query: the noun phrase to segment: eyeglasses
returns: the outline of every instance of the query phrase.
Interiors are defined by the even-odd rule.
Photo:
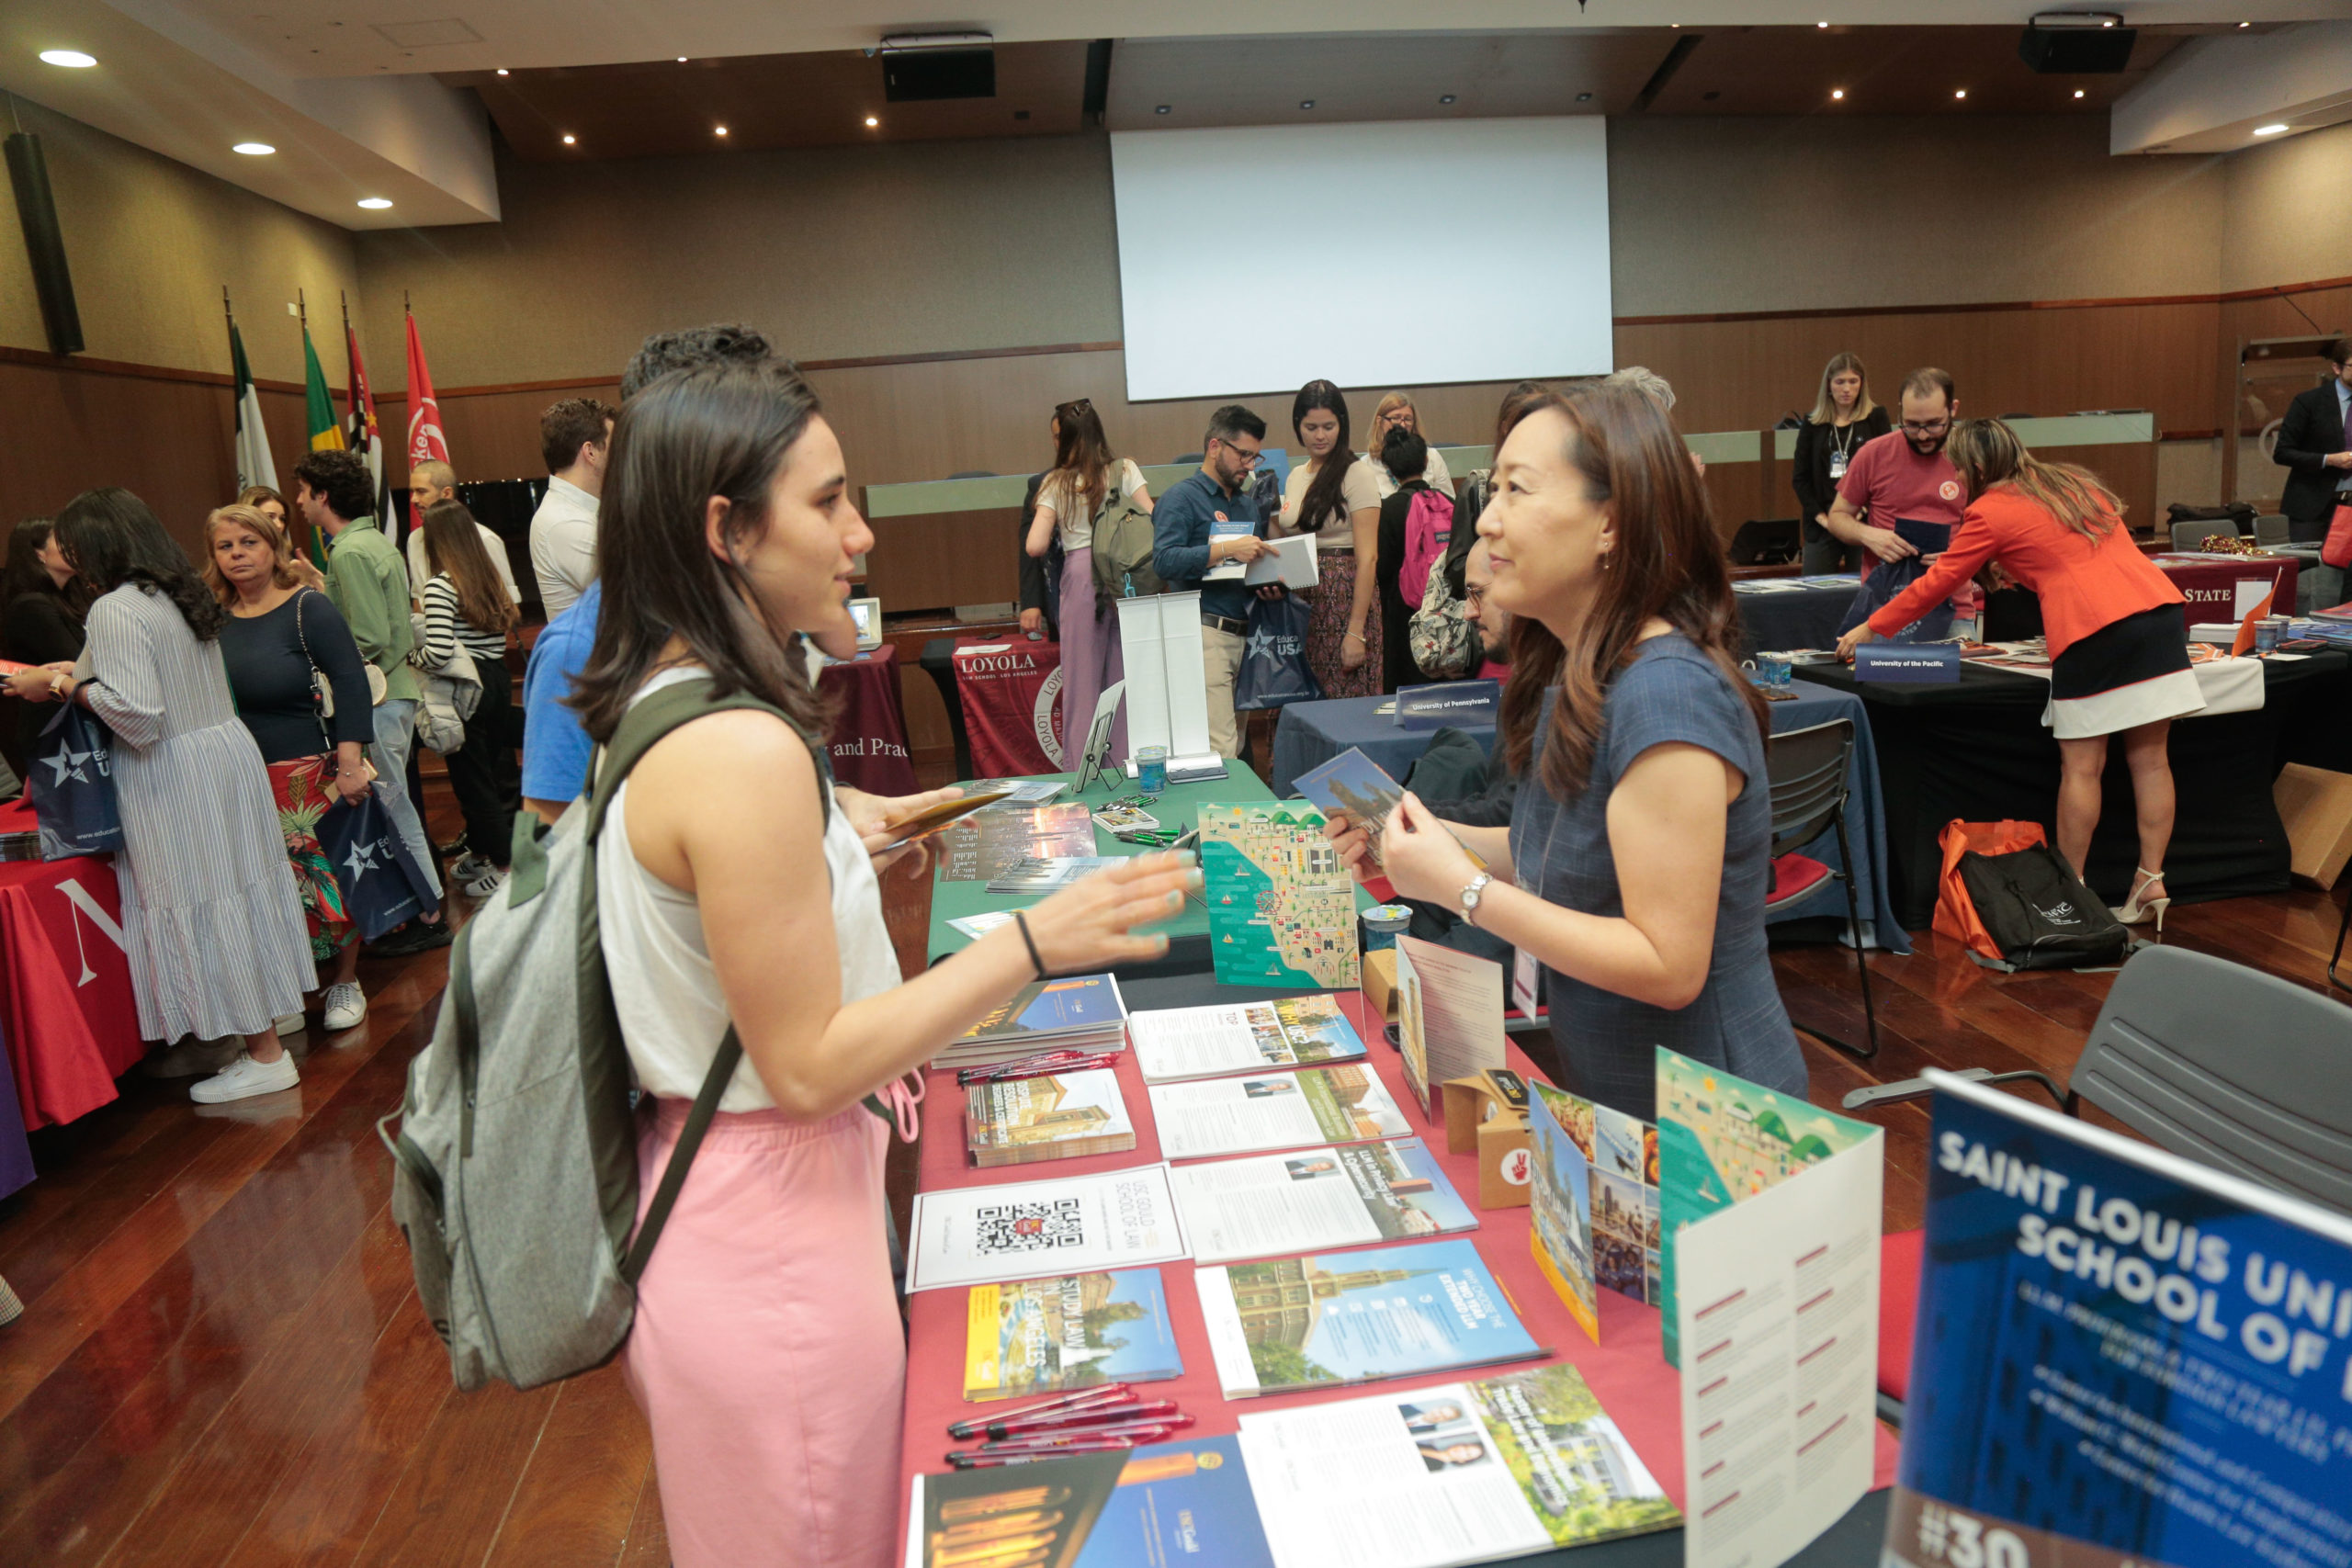
[[[1899,428],[1909,434],[1942,434],[1950,428],[1951,421],[1947,418],[1929,422],[1903,421]]]
[[[1487,588],[1472,586],[1466,588],[1464,597],[1465,604],[1476,607],[1484,605],[1487,593]]]
[[[1246,451],[1230,442],[1219,438],[1214,444],[1223,447],[1239,460],[1245,468],[1255,468],[1262,459],[1262,451]]]

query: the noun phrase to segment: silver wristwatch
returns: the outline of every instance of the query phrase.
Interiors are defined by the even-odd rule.
[[[1492,879],[1488,874],[1480,872],[1460,891],[1459,899],[1464,922],[1475,927],[1476,913],[1485,889]]]

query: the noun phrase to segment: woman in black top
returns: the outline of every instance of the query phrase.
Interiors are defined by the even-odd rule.
[[[1826,363],[1812,419],[1797,433],[1791,479],[1801,508],[1804,571],[1809,574],[1859,570],[1860,547],[1845,545],[1829,533],[1824,524],[1849,460],[1863,444],[1892,430],[1890,416],[1868,394],[1865,367],[1856,355],[1839,352]]]
[[[372,775],[362,751],[374,734],[371,692],[364,662],[345,622],[326,595],[299,583],[288,537],[266,513],[250,505],[217,509],[208,519],[204,578],[230,614],[220,638],[225,670],[240,717],[254,737],[269,773],[317,964],[332,976],[322,1000],[329,1032],[353,1028],[365,1017],[365,997],[356,981],[357,934],[317,834],[317,822],[332,806],[367,795]],[[325,673],[334,695],[334,717],[323,717],[312,681],[313,670]]]
[[[1430,455],[1423,438],[1411,427],[1390,427],[1372,460],[1385,468],[1399,487],[1380,503],[1376,563],[1376,603],[1383,632],[1381,692],[1393,694],[1401,686],[1419,683],[1428,679],[1417,666],[1410,650],[1409,626],[1414,608],[1402,594],[1402,572],[1408,541],[1408,522],[1415,497],[1432,489],[1425,479]]]
[[[47,517],[21,520],[10,534],[4,584],[0,584],[0,659],[34,666],[75,661],[84,644],[80,602],[74,592],[74,573],[53,537],[51,523]],[[0,751],[18,779],[27,778],[27,759],[43,725],[54,716],[40,702],[19,701],[15,722],[0,730]],[[35,677],[45,694],[47,677]]]

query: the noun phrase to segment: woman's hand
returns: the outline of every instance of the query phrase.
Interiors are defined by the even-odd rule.
[[[318,568],[307,559],[298,555],[289,561],[289,569],[299,586],[322,592],[326,592],[325,579]]]
[[[1341,663],[1344,670],[1352,671],[1363,667],[1368,660],[1368,646],[1362,634],[1351,631],[1343,638]]]
[[[1881,640],[1879,634],[1865,620],[1840,637],[1836,651],[1840,662],[1853,662],[1855,649],[1862,643]]]
[[[372,767],[363,762],[358,770],[341,770],[333,775],[331,784],[339,803],[350,805],[357,803],[370,792],[375,775]]]
[[[1171,919],[1182,912],[1187,892],[1198,892],[1204,881],[1191,852],[1168,852],[1136,856],[1091,874],[1073,886],[1024,911],[1031,939],[1049,974],[1083,973],[1103,969],[1120,962],[1158,957],[1168,950],[1166,934],[1134,935],[1135,928]]]
[[[1370,829],[1343,811],[1327,813],[1323,829],[1324,837],[1334,845],[1342,864],[1350,870],[1359,883],[1363,883],[1379,874],[1380,868]]]
[[[1408,790],[1383,827],[1381,840],[1382,864],[1398,897],[1453,906],[1460,890],[1477,874],[1477,869],[1453,833]]]
[[[835,803],[854,829],[874,863],[877,875],[909,853],[922,852],[917,844],[885,852],[900,837],[896,825],[933,806],[963,795],[959,787],[949,786],[909,796],[879,797],[850,786],[839,786],[834,793]]]
[[[1022,610],[1019,615],[1020,630],[1025,635],[1042,637],[1045,629],[1045,620],[1042,609],[1035,607]]]
[[[6,676],[6,683],[13,695],[28,702],[42,703],[57,700],[57,682],[55,672],[48,668],[36,666]]]

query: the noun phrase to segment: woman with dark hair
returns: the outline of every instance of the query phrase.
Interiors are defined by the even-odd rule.
[[[1654,1046],[1661,1045],[1803,1099],[1807,1070],[1770,970],[1763,917],[1771,831],[1764,704],[1736,667],[1735,600],[1702,488],[1663,409],[1637,389],[1599,387],[1526,400],[1497,456],[1496,494],[1478,524],[1494,575],[1487,599],[1518,618],[1504,707],[1504,756],[1521,782],[1509,829],[1460,827],[1454,831],[1489,863],[1482,873],[1410,792],[1382,835],[1384,868],[1400,896],[1442,903],[1529,955],[1549,974],[1551,1031],[1567,1086],[1634,1116],[1654,1119]],[[1329,829],[1352,865],[1366,855],[1363,826],[1340,820]]]
[[[873,1483],[898,1458],[905,1348],[890,1278],[883,1177],[888,1124],[860,1102],[874,1096],[911,1119],[902,1077],[1043,975],[1098,969],[1164,951],[1165,938],[1131,933],[1182,908],[1188,856],[1140,855],[1044,902],[902,985],[869,855],[891,842],[882,823],[865,840],[823,767],[825,719],[802,666],[797,637],[847,636],[852,561],[874,538],[851,500],[842,452],[811,389],[787,363],[691,369],[662,378],[625,403],[611,443],[598,528],[605,597],[594,649],[572,699],[593,740],[609,744],[633,702],[668,687],[706,682],[712,696],[748,693],[764,705],[692,718],[655,743],[611,796],[597,866],[600,932],[625,1044],[650,1108],[639,1126],[640,1194],[650,1201],[700,1085],[731,1028],[744,1052],[639,1287],[625,1375],[651,1427],[672,1553],[681,1568],[775,1561],[783,1541],[796,1561],[868,1568],[891,1562],[899,1515],[888,1488]]]
[[[423,532],[431,575],[420,589],[424,633],[411,660],[426,671],[440,671],[450,666],[461,648],[469,657],[481,684],[479,704],[466,721],[463,746],[444,755],[450,781],[464,817],[469,850],[453,869],[453,877],[469,895],[480,900],[494,894],[508,874],[513,817],[500,787],[501,752],[506,748],[512,682],[504,658],[506,637],[518,614],[482,542],[481,526],[463,502],[442,500],[424,509]]]
[[[51,672],[51,695],[80,704],[108,724],[116,741],[111,770],[124,841],[117,864],[128,956],[143,1038],[167,1043],[189,1036],[192,1050],[222,1037],[242,1037],[244,1048],[220,1072],[193,1086],[190,1098],[209,1104],[295,1088],[300,1075],[275,1032],[274,1020],[300,1012],[312,970],[304,922],[261,754],[233,705],[219,639],[227,614],[148,508],[129,491],[104,488],[77,495],[57,517],[59,545],[95,599],[86,616],[88,640],[76,675]]]
[[[1116,610],[1098,601],[1092,575],[1092,527],[1109,501],[1125,496],[1148,515],[1153,507],[1143,476],[1130,458],[1113,458],[1100,418],[1088,399],[1057,405],[1051,424],[1057,446],[1055,467],[1043,479],[1024,545],[1028,556],[1044,558],[1057,535],[1064,553],[1058,606],[1061,666],[1064,672],[1062,746],[1066,766],[1076,769],[1101,693],[1125,678]],[[1124,708],[1114,726],[1113,755],[1124,756],[1127,749]]]
[[[1344,396],[1332,382],[1316,379],[1303,387],[1293,402],[1294,431],[1307,454],[1307,461],[1290,469],[1274,536],[1315,534],[1319,581],[1314,589],[1306,657],[1327,698],[1372,694],[1381,689],[1383,665],[1375,591],[1378,562],[1379,487],[1369,464],[1360,462],[1350,446],[1350,417]]]
[[[1396,485],[1379,503],[1376,560],[1377,599],[1383,666],[1380,690],[1389,692],[1427,680],[1415,662],[1410,646],[1409,623],[1415,605],[1407,602],[1402,577],[1411,513],[1417,496],[1431,493],[1435,486],[1427,475],[1434,455],[1410,425],[1387,424],[1385,435],[1370,466]],[[1449,488],[1439,493],[1451,517],[1453,499]],[[1418,598],[1427,587],[1426,568],[1421,581],[1413,584]]]
[[[1868,442],[1893,430],[1891,416],[1869,395],[1864,363],[1851,352],[1834,354],[1824,369],[1815,405],[1808,421],[1797,433],[1791,475],[1802,518],[1804,569],[1808,574],[1858,570],[1861,547],[1847,545],[1826,530],[1826,520],[1852,457]]]
[[[2120,735],[2133,784],[2140,857],[2128,897],[2116,915],[2128,925],[2154,917],[2158,933],[2170,900],[2162,872],[2177,812],[2168,753],[2169,723],[2207,705],[2188,658],[2181,589],[2139,550],[2122,524],[2123,502],[2087,469],[2037,459],[2005,422],[1988,419],[1960,422],[1944,448],[1960,478],[1967,510],[1948,546],[1924,575],[1839,641],[1838,654],[1849,660],[1859,644],[1900,633],[1991,560],[2040,596],[2052,666],[2051,696],[2042,720],[2058,740],[2062,771],[2056,807],[2057,849],[2081,877],[2103,804],[2102,784],[2111,736]]]
[[[373,776],[363,751],[374,737],[367,668],[345,621],[324,592],[304,586],[297,573],[291,541],[281,524],[257,506],[239,504],[216,510],[206,521],[208,552],[202,576],[229,615],[220,637],[224,669],[240,719],[250,729],[266,769],[315,965],[329,976],[322,1000],[322,1025],[329,1033],[353,1029],[366,1018],[366,998],[356,978],[359,935],[346,909],[343,891],[318,836],[318,821],[332,807],[367,795]],[[314,679],[324,675],[334,697],[332,718],[323,715]],[[280,1023],[290,1034],[300,1023],[296,1014]]]
[[[33,666],[73,662],[83,647],[82,617],[72,569],[60,551],[50,518],[21,520],[10,533],[4,582],[0,582],[0,659]],[[51,716],[39,703],[50,682],[38,667],[9,679],[13,693],[30,699],[19,705],[16,721],[4,734],[6,761],[19,780],[28,777],[26,764],[34,742]]]

